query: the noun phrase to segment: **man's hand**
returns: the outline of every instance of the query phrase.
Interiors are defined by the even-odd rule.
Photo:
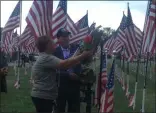
[[[74,73],[70,73],[70,78],[73,80],[79,80],[79,76],[78,75]]]

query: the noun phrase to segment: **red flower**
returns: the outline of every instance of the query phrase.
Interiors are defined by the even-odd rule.
[[[87,43],[91,43],[92,41],[92,37],[90,36],[88,36],[84,38],[84,42]]]

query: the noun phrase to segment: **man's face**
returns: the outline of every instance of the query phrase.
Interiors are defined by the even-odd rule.
[[[61,46],[65,47],[65,48],[69,46],[69,36],[65,36],[67,37],[60,37],[59,40]]]

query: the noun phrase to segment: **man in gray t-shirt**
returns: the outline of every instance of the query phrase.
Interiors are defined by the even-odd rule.
[[[86,57],[92,55],[92,51],[84,52],[80,55],[64,60],[62,60],[50,54],[55,50],[55,46],[54,44],[51,40],[50,37],[45,36],[41,36],[40,38],[39,36],[36,42],[36,46],[40,53],[38,58],[36,62],[34,64],[32,68],[32,78],[34,82],[32,86],[32,89],[31,94],[32,100],[36,109],[37,113],[52,113],[53,101],[56,100],[58,91],[57,87],[56,76],[56,69],[64,68],[62,69],[70,68],[76,64],[80,62],[79,61],[84,59]]]
[[[54,66],[58,65],[60,63],[60,59],[57,58],[57,57],[50,55],[49,55],[45,53],[40,53],[40,54],[37,60],[33,66],[32,68],[32,72],[34,83],[32,89],[31,95],[32,97],[36,97],[40,98],[53,100],[56,99],[57,95],[57,90],[56,73],[55,68]]]

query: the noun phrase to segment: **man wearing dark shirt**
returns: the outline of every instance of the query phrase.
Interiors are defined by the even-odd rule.
[[[79,75],[81,71],[81,65],[79,64],[74,67],[66,70],[63,69],[59,70],[58,69],[59,76],[58,81],[59,85],[58,92],[58,98],[57,102],[58,108],[58,112],[62,113],[65,112],[66,104],[67,102],[68,104],[68,112],[72,112],[72,113],[76,112],[80,112],[80,84]],[[72,56],[75,52],[77,50],[78,46],[74,45],[69,45],[69,40],[70,32],[66,31],[65,29],[61,28],[62,29],[58,30],[57,37],[59,42],[59,46],[57,47],[55,52],[54,55],[59,58],[62,59],[67,59]]]

